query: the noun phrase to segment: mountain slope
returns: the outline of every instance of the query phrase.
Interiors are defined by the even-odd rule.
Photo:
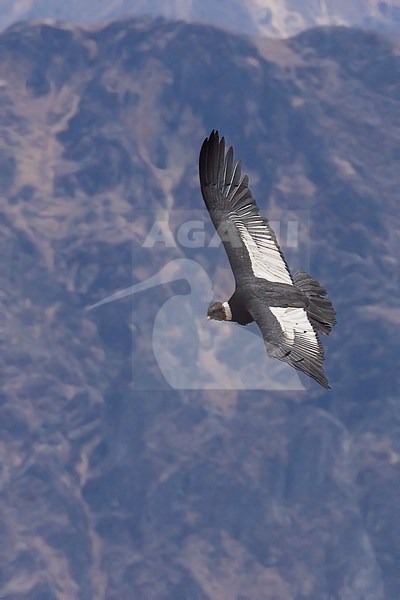
[[[204,26],[140,19],[86,29],[42,24],[12,27],[0,36],[0,76],[3,94],[0,110],[1,269],[0,273],[3,389],[0,400],[2,469],[1,598],[14,598],[238,598],[391,598],[399,595],[398,570],[399,480],[398,361],[398,176],[399,140],[398,45],[387,37],[341,28],[314,29],[289,40],[257,43]],[[286,222],[300,225],[297,247],[282,237],[292,267],[304,267],[323,282],[338,311],[338,325],[327,343],[327,370],[333,390],[290,388],[260,350],[260,368],[275,376],[282,389],[239,390],[239,381],[253,365],[244,352],[235,354],[232,342],[237,328],[202,329],[204,298],[193,298],[182,281],[169,282],[136,295],[134,303],[122,300],[87,313],[86,307],[119,289],[141,282],[175,260],[187,259],[218,293],[229,294],[231,282],[222,248],[212,250],[198,185],[197,158],[201,142],[212,128],[218,128],[234,146],[251,178],[252,192],[265,213]],[[177,223],[205,219],[206,245],[146,245],[152,224],[167,214],[174,238]],[[232,389],[184,389],[172,389],[154,355],[159,343],[175,373],[201,374],[206,382],[226,373]],[[178,298],[178,310],[163,330],[161,308]]]

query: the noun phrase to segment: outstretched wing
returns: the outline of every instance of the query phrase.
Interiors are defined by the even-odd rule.
[[[304,308],[286,307],[268,307],[257,297],[251,299],[250,312],[260,329],[263,336],[267,352],[270,357],[286,362],[296,369],[304,373],[315,380],[325,388],[330,388],[323,369],[324,351],[317,334],[310,321]]]
[[[250,277],[260,278],[273,282],[293,285],[293,280],[275,235],[266,218],[260,216],[258,207],[248,186],[248,176],[241,176],[241,160],[234,163],[232,146],[225,155],[225,145],[224,138],[219,139],[219,132],[212,131],[209,138],[205,139],[200,152],[199,169],[201,189],[204,200],[215,226],[224,244],[234,275],[237,282]]]

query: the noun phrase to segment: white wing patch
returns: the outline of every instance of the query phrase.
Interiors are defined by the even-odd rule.
[[[296,338],[296,341],[302,340],[302,345],[307,347],[307,351],[318,356],[320,352],[317,336],[307,316],[306,311],[302,308],[286,307],[288,308],[274,307],[269,307],[270,310],[274,315],[278,321],[285,337],[288,343],[293,346]]]
[[[272,231],[262,218],[258,216],[246,217],[246,209],[240,211],[240,215],[232,213],[229,216],[234,222],[239,232],[241,238],[248,252],[254,276],[260,278],[265,279],[271,282],[283,283],[293,285],[293,281],[279,250]],[[241,217],[245,217],[242,221]]]

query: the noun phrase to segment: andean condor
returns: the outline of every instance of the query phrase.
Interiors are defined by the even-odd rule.
[[[225,154],[224,138],[219,138],[218,132],[213,131],[202,145],[199,160],[199,172],[202,195],[214,225],[222,240],[236,281],[235,292],[228,301],[214,303],[208,308],[207,318],[211,319],[236,322],[245,325],[255,321],[261,330],[268,355],[285,362],[314,379],[325,388],[330,388],[323,369],[324,351],[317,333],[329,334],[335,322],[335,310],[320,283],[302,270],[292,275],[268,220],[260,215],[258,206],[249,189],[247,175],[241,176],[241,160],[234,163],[232,146]]]

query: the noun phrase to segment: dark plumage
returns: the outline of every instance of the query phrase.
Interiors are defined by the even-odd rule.
[[[329,388],[328,381],[323,370],[324,352],[317,333],[328,335],[335,322],[335,312],[326,292],[317,281],[303,271],[298,271],[292,276],[273,231],[266,218],[260,216],[258,207],[248,186],[248,176],[241,176],[241,161],[234,163],[232,146],[225,154],[224,137],[220,141],[218,132],[213,132],[203,143],[200,154],[199,168],[201,191],[212,220],[223,242],[236,282],[235,292],[227,302],[216,302],[208,309],[208,319],[229,320],[245,325],[255,321],[260,328],[269,356],[286,362],[314,379],[324,387]]]

